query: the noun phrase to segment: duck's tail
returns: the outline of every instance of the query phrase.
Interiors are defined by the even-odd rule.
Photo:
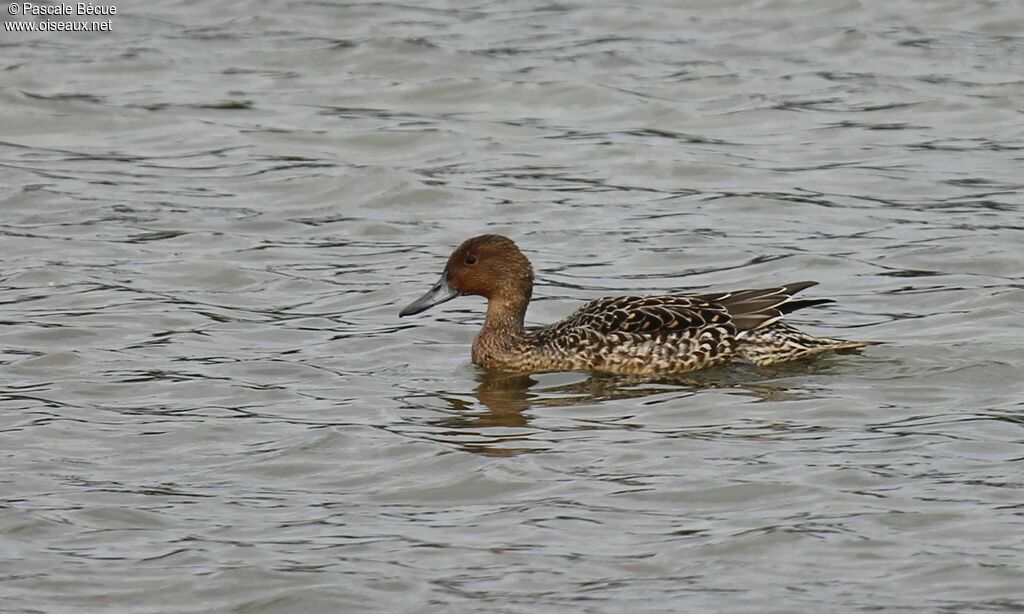
[[[777,363],[811,357],[826,351],[847,351],[858,350],[876,343],[844,340],[812,336],[779,322],[760,328],[742,332],[736,337],[739,342],[736,350],[737,354],[758,366],[767,366]]]
[[[817,337],[804,333],[781,322],[784,315],[799,309],[834,302],[830,299],[792,299],[797,293],[818,283],[809,280],[778,287],[748,290],[727,293],[698,295],[701,299],[722,305],[730,314],[732,323],[736,326],[738,344],[735,353],[760,367],[782,362],[809,357],[828,351],[848,351],[861,349],[874,343]]]

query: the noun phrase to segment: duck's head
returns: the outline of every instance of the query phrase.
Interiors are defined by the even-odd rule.
[[[480,295],[490,300],[499,299],[525,304],[529,302],[532,291],[533,273],[530,263],[513,241],[504,236],[490,234],[474,237],[464,242],[451,254],[438,282],[426,293],[399,312],[400,317],[416,314],[461,295]]]

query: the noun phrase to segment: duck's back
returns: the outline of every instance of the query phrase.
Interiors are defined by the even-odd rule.
[[[737,328],[724,305],[691,295],[662,295],[658,296],[625,296],[599,299],[588,303],[566,318],[549,326],[529,332],[526,339],[540,362],[547,362],[552,370],[590,370],[629,374],[680,373],[724,362],[735,352]]]

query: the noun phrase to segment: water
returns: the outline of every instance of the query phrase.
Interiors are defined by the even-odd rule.
[[[1024,608],[1024,456],[1022,163],[1024,159],[1024,13],[1019,2],[872,2],[566,3],[153,3],[117,6],[112,33],[2,33],[0,75],[0,590],[3,612],[405,611],[585,612],[1016,611]],[[482,373],[469,363],[469,346],[484,312],[481,299],[461,298],[419,317],[398,320],[396,311],[434,282],[450,249],[482,231],[515,237],[539,272],[529,323],[543,324],[568,314],[583,300],[614,293],[736,288],[818,279],[808,297],[832,296],[838,303],[799,313],[799,326],[824,335],[887,342],[864,353],[774,369],[738,367],[667,383],[565,373],[512,377]]]

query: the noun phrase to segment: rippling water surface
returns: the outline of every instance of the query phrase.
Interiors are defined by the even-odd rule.
[[[0,83],[0,594],[5,612],[385,611],[392,612],[859,611],[1017,611],[1024,607],[1024,273],[1024,106],[1024,11],[1018,1],[721,2],[239,3],[118,3],[112,33],[1,33]],[[461,298],[422,316],[399,320],[396,311],[434,282],[451,247],[482,231],[512,235],[534,262],[539,282],[527,320],[536,325],[564,316],[583,300],[613,293],[755,286],[818,279],[810,294],[838,299],[795,319],[819,334],[887,342],[861,354],[772,369],[737,367],[667,382],[569,374],[506,376],[484,373],[469,363],[469,346],[484,312],[481,299]]]

